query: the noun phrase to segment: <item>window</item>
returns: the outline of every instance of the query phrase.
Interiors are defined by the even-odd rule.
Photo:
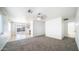
[[[0,34],[4,33],[3,32],[3,22],[2,15],[0,15]]]

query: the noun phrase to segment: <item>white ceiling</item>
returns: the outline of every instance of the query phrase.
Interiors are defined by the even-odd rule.
[[[65,17],[66,17],[70,18],[75,17],[76,11],[77,8],[75,7],[8,7],[4,8],[6,9],[10,17],[14,18],[17,17],[29,17],[27,16],[32,17],[33,16],[34,18],[37,14],[38,13],[40,12],[46,15],[47,17],[47,19],[51,19],[57,17],[62,17],[60,16]],[[30,16],[29,16],[27,11],[30,9],[34,10],[33,11],[33,14]]]

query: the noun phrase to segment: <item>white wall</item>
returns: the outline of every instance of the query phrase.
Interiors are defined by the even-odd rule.
[[[64,36],[67,37],[68,37],[68,21],[64,21]]]
[[[31,37],[33,37],[33,21],[30,21],[30,27],[31,33]]]
[[[63,21],[61,17],[59,17],[48,21],[46,21],[45,26],[45,35],[49,37],[60,39],[64,38],[63,37]]]
[[[27,22],[25,17],[13,17],[15,18],[11,18],[12,23],[13,22],[22,23],[27,23]]]
[[[76,18],[76,24],[75,22],[76,28],[76,41],[78,48],[79,51],[79,9],[78,7]]]
[[[34,20],[33,23],[33,35],[35,36],[44,35],[45,33],[45,22],[39,21]]]

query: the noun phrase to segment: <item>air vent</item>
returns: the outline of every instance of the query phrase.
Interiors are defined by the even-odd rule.
[[[69,20],[68,18],[65,18],[64,21]]]

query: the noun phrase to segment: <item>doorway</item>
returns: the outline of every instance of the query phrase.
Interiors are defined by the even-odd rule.
[[[71,38],[75,38],[75,22],[73,21],[65,21],[64,24],[64,36],[67,37]]]

